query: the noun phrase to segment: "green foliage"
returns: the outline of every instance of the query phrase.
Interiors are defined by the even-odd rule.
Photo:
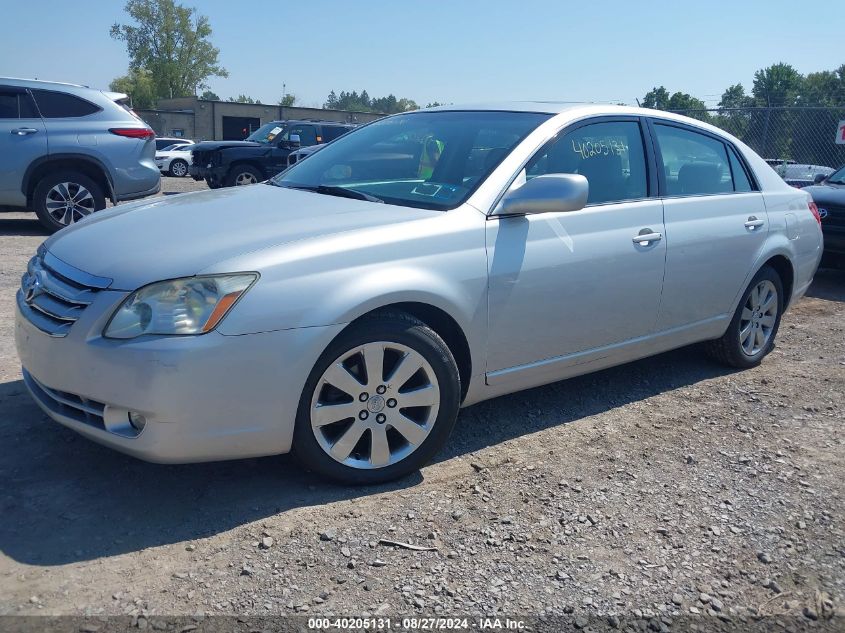
[[[642,105],[646,107],[675,111],[710,122],[736,136],[768,158],[793,159],[799,162],[839,166],[845,159],[845,150],[833,144],[833,134],[842,115],[838,108],[845,108],[845,63],[833,70],[812,72],[804,76],[789,64],[781,62],[759,70],[754,75],[751,94],[740,84],[731,85],[722,94],[716,112],[699,112],[706,104],[688,94],[677,92],[671,95],[663,86],[655,87],[645,95]]]
[[[297,98],[294,94],[289,93],[285,95],[280,99],[279,104],[284,107],[291,107],[295,105]]]
[[[756,105],[774,107],[793,106],[798,105],[803,86],[803,76],[789,64],[779,63],[757,71],[754,76],[752,92]]]
[[[404,98],[398,99],[392,94],[385,97],[371,98],[365,89],[360,94],[356,91],[351,92],[341,91],[338,96],[333,89],[328,96],[323,106],[328,109],[348,110],[364,112],[395,113],[419,109],[419,105],[411,99]]]
[[[240,93],[237,97],[228,97],[227,102],[243,103],[250,104],[255,104],[259,103],[259,101],[249,96]]]
[[[125,10],[134,23],[130,24],[114,24],[110,30],[111,37],[126,43],[130,61],[130,70],[144,69],[150,73],[157,98],[176,97],[194,95],[198,89],[205,88],[207,79],[214,76],[227,77],[229,73],[218,63],[219,50],[210,43],[212,30],[207,17],[198,14],[195,9],[176,4],[174,0],[127,0]]]
[[[678,92],[670,95],[664,86],[660,86],[652,89],[645,95],[642,104],[643,107],[661,110],[685,110],[706,109],[704,102],[686,93]]]
[[[198,98],[202,100],[215,101],[220,101],[220,97],[217,94],[210,90],[205,90]]]
[[[670,97],[669,93],[664,86],[658,86],[647,92],[642,101],[642,107],[660,110],[669,110],[668,106]]]
[[[114,79],[109,86],[112,91],[124,93],[130,96],[132,107],[140,109],[150,109],[156,106],[157,97],[153,80],[150,72],[144,69],[131,69],[128,74]]]

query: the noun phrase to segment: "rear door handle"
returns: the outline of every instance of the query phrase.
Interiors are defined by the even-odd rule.
[[[14,135],[25,136],[23,135],[35,134],[38,130],[34,128],[23,127],[19,128],[11,129],[10,133]]]
[[[754,216],[750,216],[744,225],[747,228],[753,230],[764,225],[765,221],[758,218]]]
[[[653,242],[656,242],[662,239],[662,234],[658,232],[650,232],[650,229],[643,229],[643,232],[633,237],[633,242],[641,246],[646,246]]]

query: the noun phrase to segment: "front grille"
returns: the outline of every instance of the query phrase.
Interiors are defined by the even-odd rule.
[[[196,151],[192,153],[192,163],[199,167],[205,167],[209,164],[214,162],[215,154],[214,152]]]
[[[845,227],[845,206],[818,203],[818,207],[827,211],[827,216],[822,221],[822,226],[841,227]]]
[[[24,369],[23,374],[25,382],[33,394],[45,407],[58,414],[100,429],[105,429],[104,416],[105,404],[73,394],[52,389],[42,384]]]
[[[109,286],[112,280],[90,275],[72,268],[39,248],[38,254],[29,261],[27,269],[21,280],[21,288],[17,293],[17,302],[22,314],[36,327],[51,336],[58,337],[66,336],[74,324],[99,291]]]

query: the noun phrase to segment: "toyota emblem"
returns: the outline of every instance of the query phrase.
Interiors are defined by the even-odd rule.
[[[24,299],[27,305],[31,305],[35,298],[44,292],[42,279],[41,276],[41,271],[38,271],[27,277],[24,286]]]

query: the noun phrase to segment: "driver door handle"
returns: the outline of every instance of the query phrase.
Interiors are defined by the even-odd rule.
[[[656,242],[662,239],[662,234],[658,232],[647,232],[645,233],[641,233],[633,237],[633,242],[641,246],[646,246],[653,242]]]
[[[744,226],[749,229],[753,230],[765,224],[764,220],[759,219],[755,216],[751,215],[745,223]]]
[[[19,128],[11,129],[10,133],[14,135],[22,136],[37,133],[38,129],[26,127]]]

